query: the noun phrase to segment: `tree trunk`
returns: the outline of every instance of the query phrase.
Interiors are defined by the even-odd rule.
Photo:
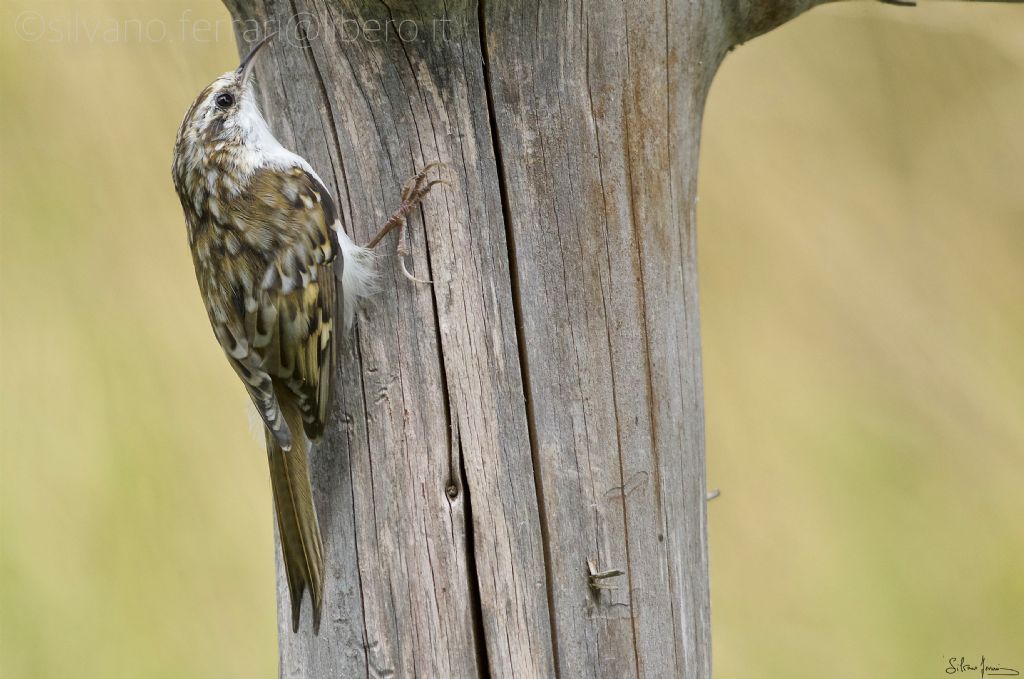
[[[287,588],[277,564],[282,677],[608,677],[710,677],[710,651],[702,396],[694,218],[698,143],[702,108],[710,79],[731,41],[717,3],[631,0],[464,1],[265,0],[230,3],[242,49],[270,29],[280,32],[256,67],[263,109],[281,141],[308,159],[336,195],[344,226],[357,242],[366,242],[396,205],[404,179],[434,159],[446,162],[451,186],[434,191],[410,223],[411,271],[433,286],[408,283],[392,256],[382,260],[383,289],[343,345],[330,430],[312,458],[314,482],[327,559],[326,605],[319,637],[312,636],[308,603],[299,633],[291,633]],[[391,237],[380,248],[393,253]]]

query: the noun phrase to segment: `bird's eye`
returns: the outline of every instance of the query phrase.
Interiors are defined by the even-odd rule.
[[[221,93],[216,96],[215,101],[217,107],[223,110],[229,108],[234,105],[235,101],[234,96],[229,93]]]

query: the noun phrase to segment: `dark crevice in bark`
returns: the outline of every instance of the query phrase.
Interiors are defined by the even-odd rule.
[[[490,69],[490,59],[486,31],[486,10],[484,0],[478,0],[478,34],[483,62],[483,73],[491,140],[498,174],[498,184],[510,271],[510,282],[518,352],[535,483],[545,572],[545,583],[548,609],[554,671],[556,679],[560,677],[558,642],[552,574],[551,570],[550,537],[545,507],[544,492],[530,384],[530,375],[522,320],[523,316],[520,289],[520,280],[508,193],[508,185],[495,109]]]
[[[478,672],[478,679],[489,679],[491,675],[485,632],[478,570],[476,561],[475,534],[470,490],[466,473],[463,453],[460,439],[455,439],[458,447],[459,474],[460,478],[459,483],[462,489],[466,527],[466,556],[468,587]]]
[[[453,410],[447,370],[448,362],[445,355],[437,293],[435,286],[430,286],[431,307],[439,366],[439,383],[445,420],[445,431],[448,459],[445,488],[433,489],[443,494],[450,504],[459,492],[463,493],[465,511],[463,516],[467,571],[467,588],[469,592],[473,634],[479,679],[486,679],[490,676],[483,623],[482,608],[475,559],[474,530],[468,480],[465,473],[463,453],[456,414]],[[430,241],[427,235],[427,219],[426,212],[422,204],[417,207],[424,229],[424,257],[427,268],[427,280],[435,280],[434,268],[430,250]],[[415,68],[403,41],[402,50],[418,93],[425,106],[426,102],[420,91]],[[417,124],[416,133],[421,158],[425,157]],[[393,10],[386,2],[381,2],[393,23],[394,19]],[[415,112],[409,110],[415,125]],[[415,168],[416,160],[414,155],[411,160]],[[434,143],[438,146],[435,134]]]
[[[328,148],[328,154],[334,179],[336,195],[339,201],[338,218],[342,222],[342,227],[350,237],[354,236],[352,226],[348,223],[351,218],[352,212],[351,197],[344,163],[341,153],[342,148],[335,119],[334,111],[324,76],[317,62],[304,27],[299,22],[296,26],[302,49],[308,59],[311,68],[314,74],[329,121],[333,150]],[[346,202],[349,209],[347,214],[340,208],[341,190],[344,184]],[[342,174],[342,182],[338,182],[338,174],[334,159],[336,153]],[[298,17],[298,10],[294,0],[289,0],[294,15]]]
[[[446,494],[449,487],[455,483],[456,469],[456,457],[460,458],[458,464],[461,465],[461,444],[457,456],[454,449],[457,444],[456,437],[453,433],[457,425],[456,416],[452,409],[452,404],[446,367],[448,363],[446,359],[441,331],[441,321],[436,288],[431,284],[430,289],[431,308],[434,322],[435,343],[437,347],[439,366],[439,380],[442,403],[442,409],[445,415],[445,428],[449,465],[446,475],[447,479],[446,487],[437,490]],[[429,239],[424,237],[424,257],[427,268],[427,279],[431,281],[435,280],[432,258],[430,252]],[[418,210],[426,235],[427,216],[421,204]],[[464,483],[460,485],[468,490]]]
[[[359,548],[358,522],[353,520],[353,544],[360,603],[360,612],[362,617],[363,635],[363,651],[368,677],[371,664],[370,652],[369,648],[371,641],[368,636],[368,628],[366,616],[366,601],[362,578],[361,558]],[[352,514],[354,519],[357,515],[355,495],[356,481],[353,475],[352,450],[352,438],[346,430],[345,436],[348,443],[349,457],[348,463],[349,471],[349,481],[351,490]],[[370,423],[367,415],[365,383],[362,369],[355,371],[359,379],[359,390],[364,399],[363,406],[363,411],[367,450],[370,451],[369,429]],[[358,366],[363,366],[363,361],[361,348],[361,339],[357,327],[353,331],[353,345]]]
[[[320,70],[304,27],[298,22],[296,26],[302,50],[306,54],[315,77],[323,101],[330,119],[330,127],[335,150],[340,154],[341,147],[334,119],[334,113],[331,105],[331,101],[323,75]],[[291,5],[294,16],[300,16],[294,0],[292,0]]]
[[[431,294],[432,308],[435,320],[435,340],[437,344],[439,359],[441,368],[439,372],[442,406],[445,416],[445,431],[449,463],[446,475],[447,479],[446,488],[437,489],[443,493],[447,493],[450,486],[455,485],[456,473],[456,464],[461,465],[461,445],[457,454],[455,448],[457,444],[455,431],[456,423],[456,416],[452,409],[447,373],[445,369],[446,364],[441,334],[439,313],[437,303],[436,294]],[[428,279],[433,280],[433,274],[429,256],[427,258],[428,274]],[[468,487],[462,482],[461,486],[468,492]]]

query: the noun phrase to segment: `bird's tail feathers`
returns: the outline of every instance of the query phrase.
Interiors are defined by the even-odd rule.
[[[268,431],[266,436],[275,509],[291,603],[293,633],[298,631],[303,594],[309,588],[312,602],[314,634],[318,634],[324,595],[324,562],[322,540],[314,503],[309,473],[308,441],[303,432],[302,421],[297,406],[282,400],[281,405],[286,422],[293,433],[292,450],[284,451]]]

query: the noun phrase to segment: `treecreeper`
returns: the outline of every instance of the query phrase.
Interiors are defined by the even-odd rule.
[[[416,281],[405,267],[404,227],[409,213],[441,179],[427,180],[429,170],[442,166],[434,162],[406,181],[399,205],[367,248],[356,245],[343,229],[332,196],[309,162],[277,142],[257,106],[252,75],[257,56],[274,35],[268,35],[254,45],[236,69],[226,72],[202,90],[187,111],[177,133],[172,164],[173,181],[183,209],[199,288],[215,335],[236,375],[240,378],[264,425],[274,503],[291,603],[293,631],[298,631],[302,599],[308,587],[312,601],[314,633],[318,633],[324,602],[324,550],[310,483],[308,455],[325,430],[338,343],[352,327],[360,302],[374,293],[375,261],[372,249],[393,229],[399,229],[397,253],[405,276]]]

